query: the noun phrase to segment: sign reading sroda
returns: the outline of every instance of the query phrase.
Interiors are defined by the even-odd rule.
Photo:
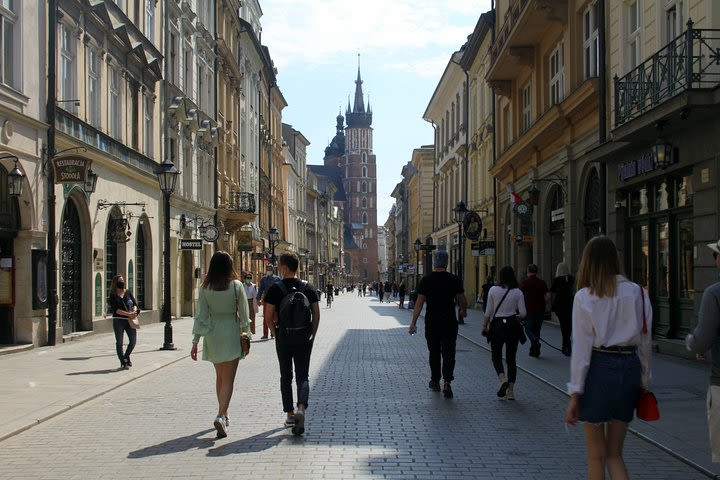
[[[87,178],[87,173],[92,163],[92,160],[78,156],[62,156],[53,159],[53,164],[55,175],[55,183],[84,183]]]

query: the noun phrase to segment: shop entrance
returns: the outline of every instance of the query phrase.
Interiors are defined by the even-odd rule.
[[[81,330],[81,301],[82,297],[81,258],[81,229],[79,215],[73,200],[67,200],[61,230],[62,234],[61,245],[61,309],[63,336]]]
[[[0,166],[0,257],[14,257],[14,239],[17,235],[20,223],[19,212],[16,199],[9,196],[8,188],[7,173],[4,167]],[[14,310],[11,304],[10,294],[6,296],[9,298],[3,298],[3,305],[0,305],[0,344],[11,344],[15,343],[14,321]],[[14,278],[9,288],[15,288]]]

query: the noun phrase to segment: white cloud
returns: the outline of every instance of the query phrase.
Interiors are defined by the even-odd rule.
[[[412,58],[423,58],[425,50],[432,55],[434,49],[451,52],[459,48],[471,32],[467,27],[467,16],[477,19],[481,13],[489,9],[489,1],[465,0],[442,1],[434,0],[365,0],[361,3],[354,0],[318,0],[308,1],[286,0],[269,0],[263,7],[263,43],[269,45],[274,60],[279,69],[296,62],[313,65],[335,63],[337,57],[357,52]]]
[[[385,69],[410,73],[423,76],[437,77],[442,72],[443,72],[449,60],[451,53],[447,53],[437,56],[424,58],[414,61],[406,61],[391,63],[386,63],[384,66]]]

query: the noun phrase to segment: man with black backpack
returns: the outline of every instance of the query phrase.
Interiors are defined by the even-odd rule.
[[[315,287],[308,283],[297,278],[299,259],[295,253],[284,253],[279,257],[278,270],[283,280],[274,284],[266,292],[264,307],[264,319],[276,340],[276,350],[280,368],[281,377],[280,386],[284,411],[287,415],[284,426],[292,428],[292,432],[297,435],[304,433],[305,411],[308,405],[309,389],[309,366],[313,343],[319,324],[320,317],[319,300]],[[296,410],[293,403],[292,381],[294,365],[298,399]]]

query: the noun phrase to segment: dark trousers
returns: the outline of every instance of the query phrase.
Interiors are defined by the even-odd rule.
[[[295,345],[290,345],[284,344],[280,341],[276,341],[276,350],[279,363],[281,377],[280,382],[280,386],[284,412],[291,412],[294,410],[292,386],[293,374],[293,363],[294,365],[298,400],[297,403],[308,407],[309,389],[309,367],[313,342],[311,342]]]
[[[562,348],[563,352],[569,352],[571,347],[572,321],[572,310],[567,310],[565,311],[560,311],[556,312],[560,325],[562,337]]]
[[[131,327],[128,320],[123,318],[113,318],[113,326],[116,342],[116,352],[121,364],[123,367],[133,350],[136,344],[137,333],[136,330]],[[128,346],[124,353],[123,352],[124,333],[127,333],[128,337]]]
[[[539,353],[541,344],[540,346],[541,329],[545,313],[543,312],[528,313],[524,321],[525,323],[525,330],[527,337],[531,344],[530,347],[531,352],[535,351]]]
[[[492,362],[497,374],[504,373],[503,361],[502,356],[504,345],[507,365],[508,382],[513,383],[516,381],[517,370],[516,361],[516,356],[519,340],[516,336],[504,336],[500,335],[496,338],[492,338],[491,342]]]
[[[404,307],[404,301],[405,295],[400,295],[399,300],[399,308],[403,309]]]
[[[449,382],[454,379],[454,373],[456,350],[456,343],[458,332],[458,324],[454,319],[448,320],[448,324],[433,325],[433,321],[428,324],[427,317],[426,322],[425,337],[427,342],[429,353],[429,361],[431,372],[431,381],[440,382],[442,372],[442,377],[445,381]]]

